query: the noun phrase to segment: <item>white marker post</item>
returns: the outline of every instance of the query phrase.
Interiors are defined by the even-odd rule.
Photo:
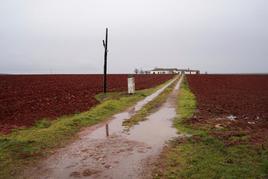
[[[133,76],[129,76],[128,79],[128,94],[134,94],[135,92],[135,78]]]

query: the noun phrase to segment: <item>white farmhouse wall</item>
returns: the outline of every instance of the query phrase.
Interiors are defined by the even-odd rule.
[[[177,74],[181,73],[178,71],[173,71],[173,72],[165,70],[158,70],[160,71],[156,70],[152,70],[151,72],[150,70],[150,74]]]
[[[164,71],[160,70],[162,71],[150,71],[150,74],[173,74],[169,71],[166,71],[162,70]]]

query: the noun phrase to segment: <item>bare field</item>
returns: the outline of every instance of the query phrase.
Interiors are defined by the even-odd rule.
[[[103,79],[102,75],[0,75],[0,132],[8,133],[11,129],[23,126],[30,126],[34,124],[36,120],[39,120],[43,118],[53,119],[60,116],[82,112],[87,110],[99,102],[93,97],[102,91],[102,87]],[[144,89],[156,86],[172,78],[174,75],[135,75],[136,85],[136,89]],[[108,92],[121,91],[127,91],[127,77],[126,73],[121,75],[108,75]]]
[[[261,144],[267,142],[266,136],[268,136],[268,75],[188,75],[187,78],[190,88],[197,97],[198,108],[199,112],[191,120],[191,122],[197,125],[205,125],[220,129],[225,129],[228,131],[214,131],[214,134],[222,138],[227,139],[233,136],[241,135],[241,131],[245,136],[249,136],[252,143]]]

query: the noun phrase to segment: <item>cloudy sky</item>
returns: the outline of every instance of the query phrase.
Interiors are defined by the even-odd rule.
[[[109,47],[108,62],[109,73],[126,73],[133,72],[134,68],[150,69],[156,67],[171,67],[199,69],[203,72],[216,73],[268,73],[268,0],[262,0],[0,0],[0,73],[101,73],[103,68],[103,48],[102,43],[105,33],[105,28],[109,26]]]

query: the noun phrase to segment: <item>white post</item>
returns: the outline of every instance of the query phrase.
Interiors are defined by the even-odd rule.
[[[132,77],[128,77],[128,94],[134,94],[135,92],[135,78],[131,76]]]

